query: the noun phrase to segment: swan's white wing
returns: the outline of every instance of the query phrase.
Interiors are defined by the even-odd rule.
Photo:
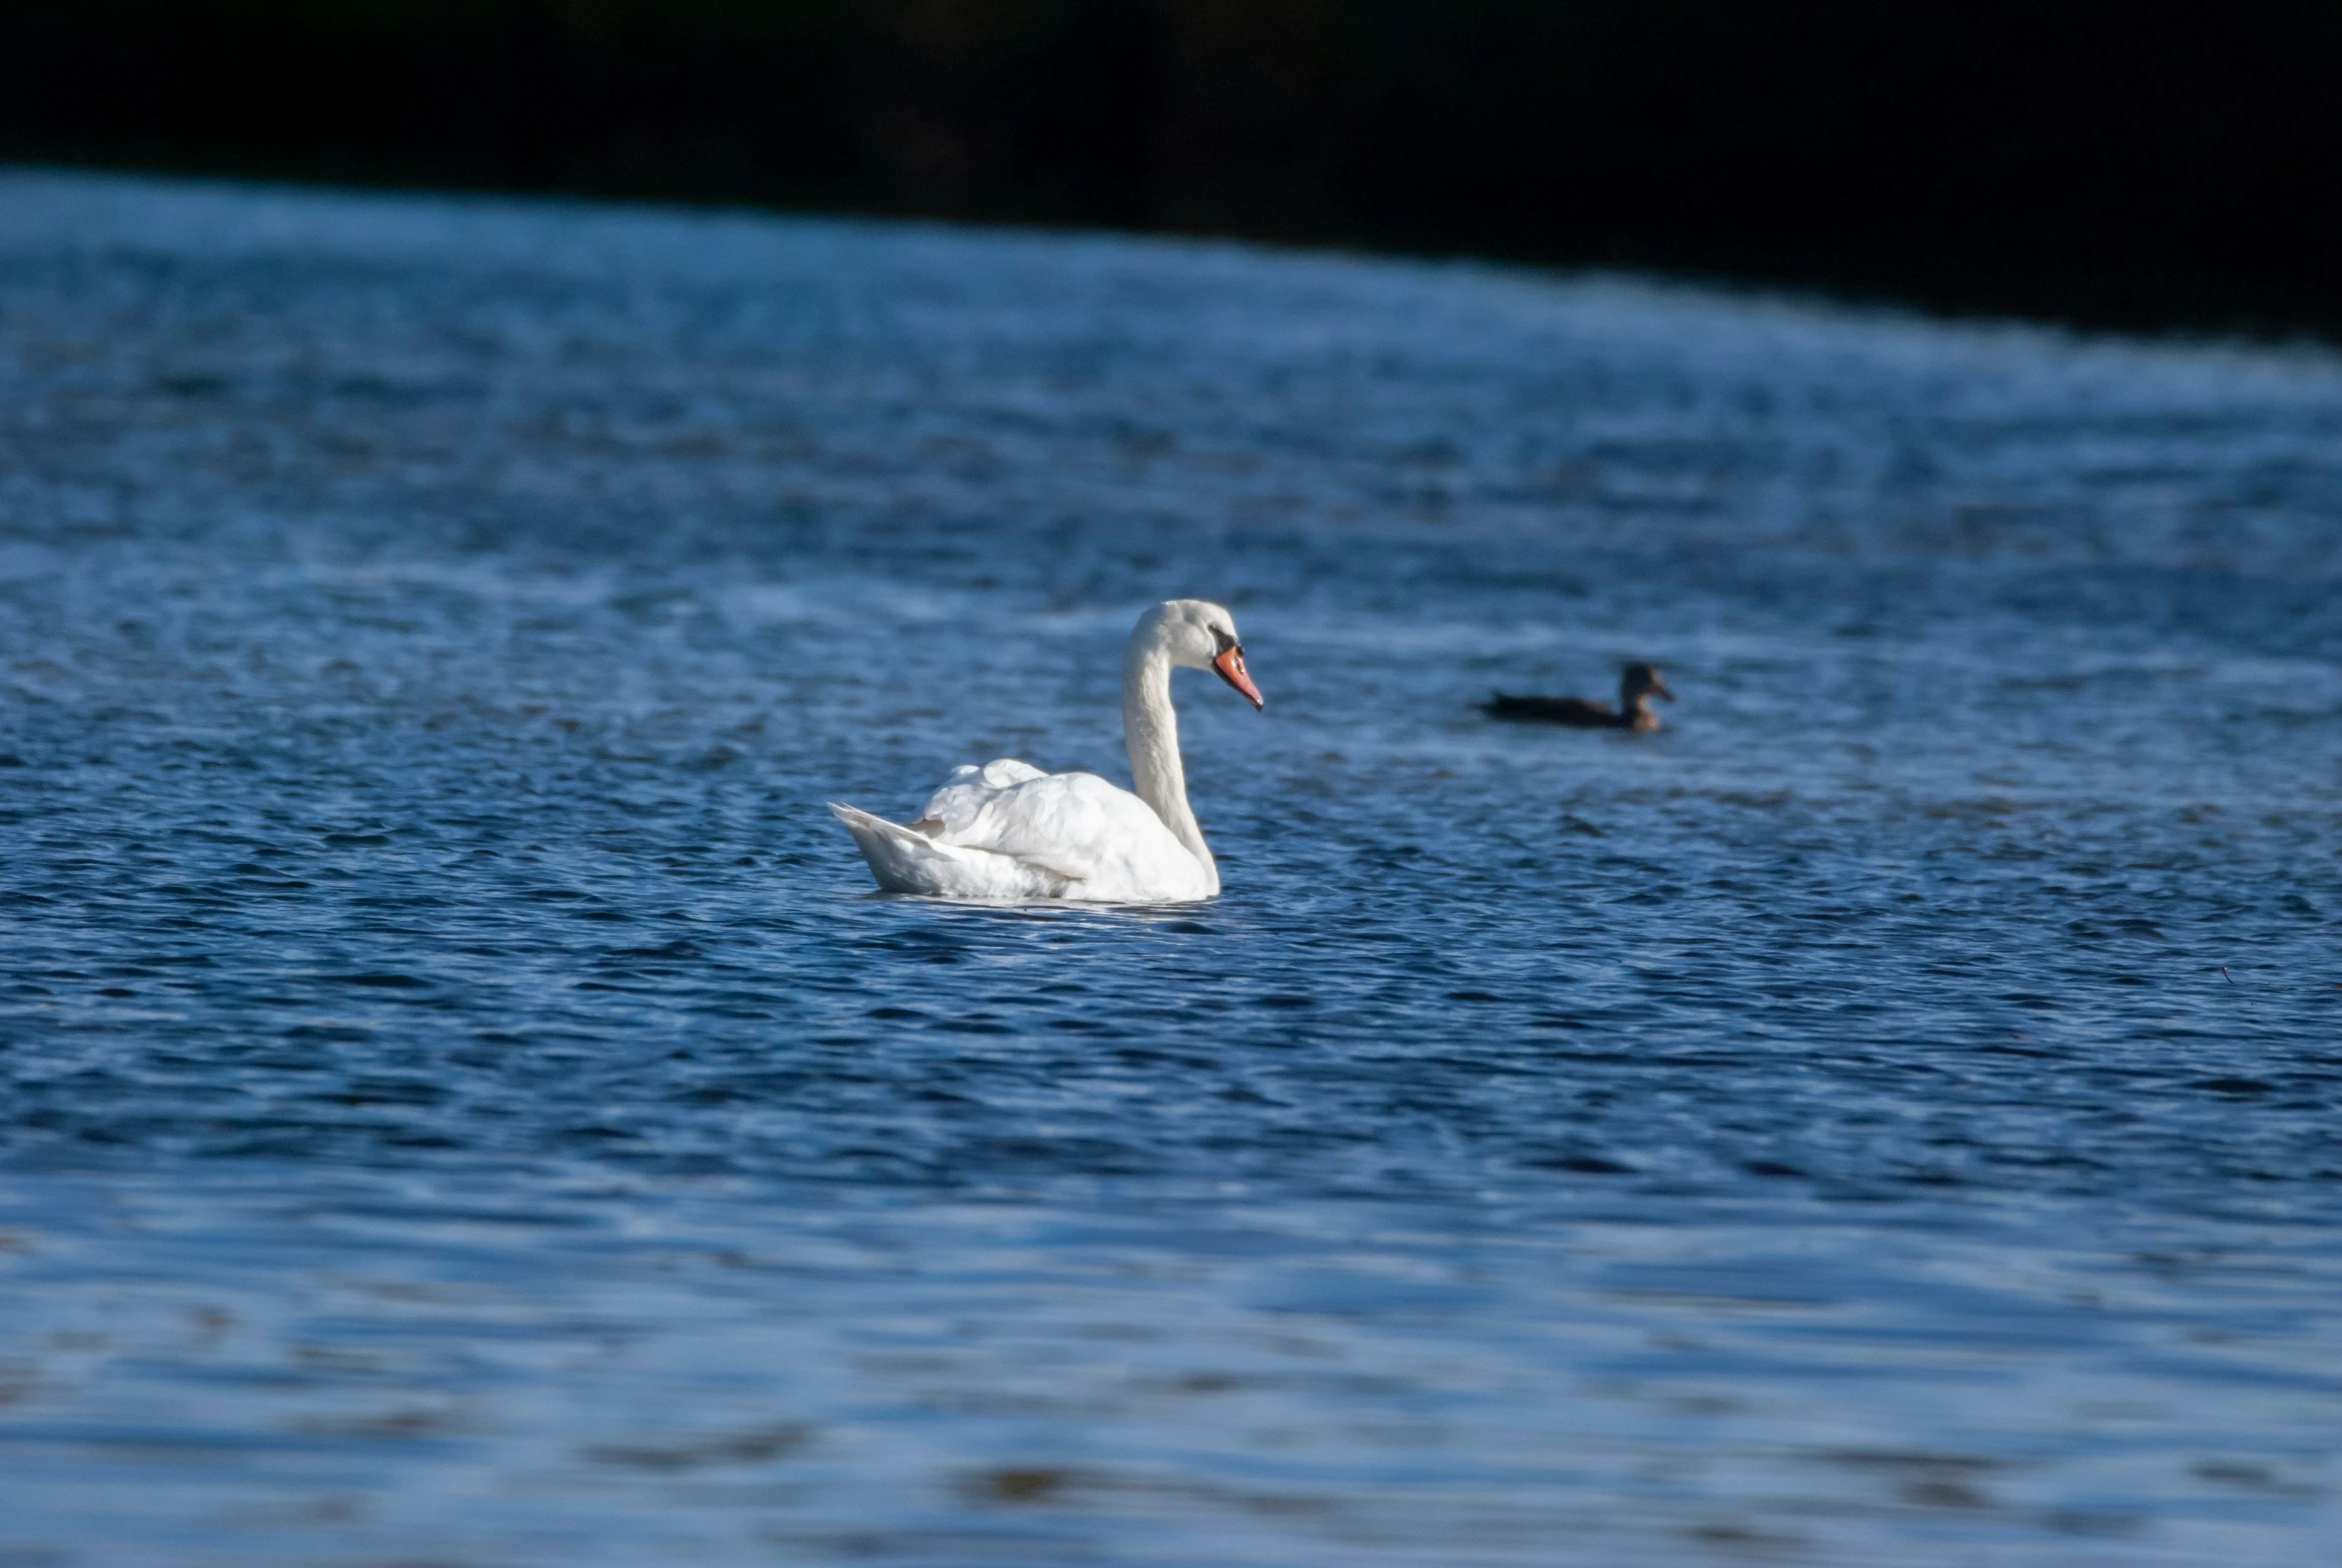
[[[1016,759],[1003,758],[980,767],[970,764],[955,768],[952,778],[928,800],[914,826],[921,832],[951,840],[968,831],[986,807],[1005,790],[1017,784],[1048,777],[1042,770]]]
[[[1069,897],[1067,879],[1007,855],[941,843],[921,833],[850,806],[834,803],[830,807],[855,839],[882,891],[966,899],[1015,901]]]
[[[1099,902],[1165,902],[1208,897],[1212,890],[1204,869],[1139,797],[1089,773],[1048,774],[1012,758],[963,768],[929,800],[915,824],[903,828],[847,807],[832,806],[854,835],[882,888],[972,898],[1060,898]]]
[[[972,795],[952,801],[956,820],[937,834],[940,842],[992,851],[1069,879],[1066,897],[1107,902],[1161,901],[1207,897],[1212,890],[1203,868],[1139,797],[1096,776],[1079,772],[1027,777],[1002,788],[989,788],[979,801]],[[976,807],[968,817],[956,817],[959,807]]]

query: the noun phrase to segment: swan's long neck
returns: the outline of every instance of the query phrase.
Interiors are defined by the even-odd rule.
[[[1123,703],[1128,748],[1136,792],[1202,866],[1215,894],[1218,890],[1216,867],[1188,803],[1171,693],[1171,664],[1166,650],[1151,638],[1134,638],[1124,660]]]

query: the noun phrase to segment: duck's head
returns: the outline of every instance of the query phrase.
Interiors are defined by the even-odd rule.
[[[1629,664],[1623,669],[1621,683],[1622,706],[1632,708],[1648,695],[1655,695],[1671,702],[1677,701],[1675,695],[1666,685],[1656,664],[1640,662]]]
[[[1154,606],[1142,616],[1132,638],[1132,649],[1160,648],[1173,666],[1210,670],[1260,710],[1264,700],[1247,672],[1244,650],[1230,612],[1224,606],[1200,599],[1172,599]]]

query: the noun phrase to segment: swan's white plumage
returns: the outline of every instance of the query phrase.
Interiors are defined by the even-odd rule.
[[[862,847],[882,887],[890,891],[982,899],[1065,899],[1092,902],[1134,903],[1201,899],[1215,891],[1201,866],[1138,796],[1089,773],[1048,774],[1016,759],[1001,759],[984,766],[964,765],[929,801],[913,825],[904,828],[849,807],[832,805]]]
[[[832,802],[831,808],[855,839],[882,890],[966,899],[1019,901],[1066,897],[1067,879],[1005,855],[943,843],[850,806]]]
[[[1125,663],[1125,709],[1135,776],[1162,799],[1154,802],[1087,772],[1050,774],[1014,758],[960,767],[907,827],[837,803],[831,808],[855,839],[882,890],[977,900],[1065,900],[1114,903],[1181,902],[1214,896],[1218,875],[1187,807],[1168,691],[1172,665],[1210,667],[1232,647],[1236,676],[1222,675],[1256,702],[1226,610],[1202,601],[1174,599],[1143,616]]]

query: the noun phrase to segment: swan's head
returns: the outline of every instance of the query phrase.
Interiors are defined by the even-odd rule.
[[[1656,695],[1671,702],[1677,700],[1674,694],[1666,685],[1657,666],[1649,663],[1633,663],[1626,666],[1622,673],[1622,704],[1630,708],[1646,694]]]
[[[1259,709],[1264,700],[1247,672],[1243,648],[1231,615],[1224,606],[1198,599],[1173,599],[1155,606],[1144,614],[1133,634],[1133,648],[1160,648],[1173,666],[1210,670]]]

